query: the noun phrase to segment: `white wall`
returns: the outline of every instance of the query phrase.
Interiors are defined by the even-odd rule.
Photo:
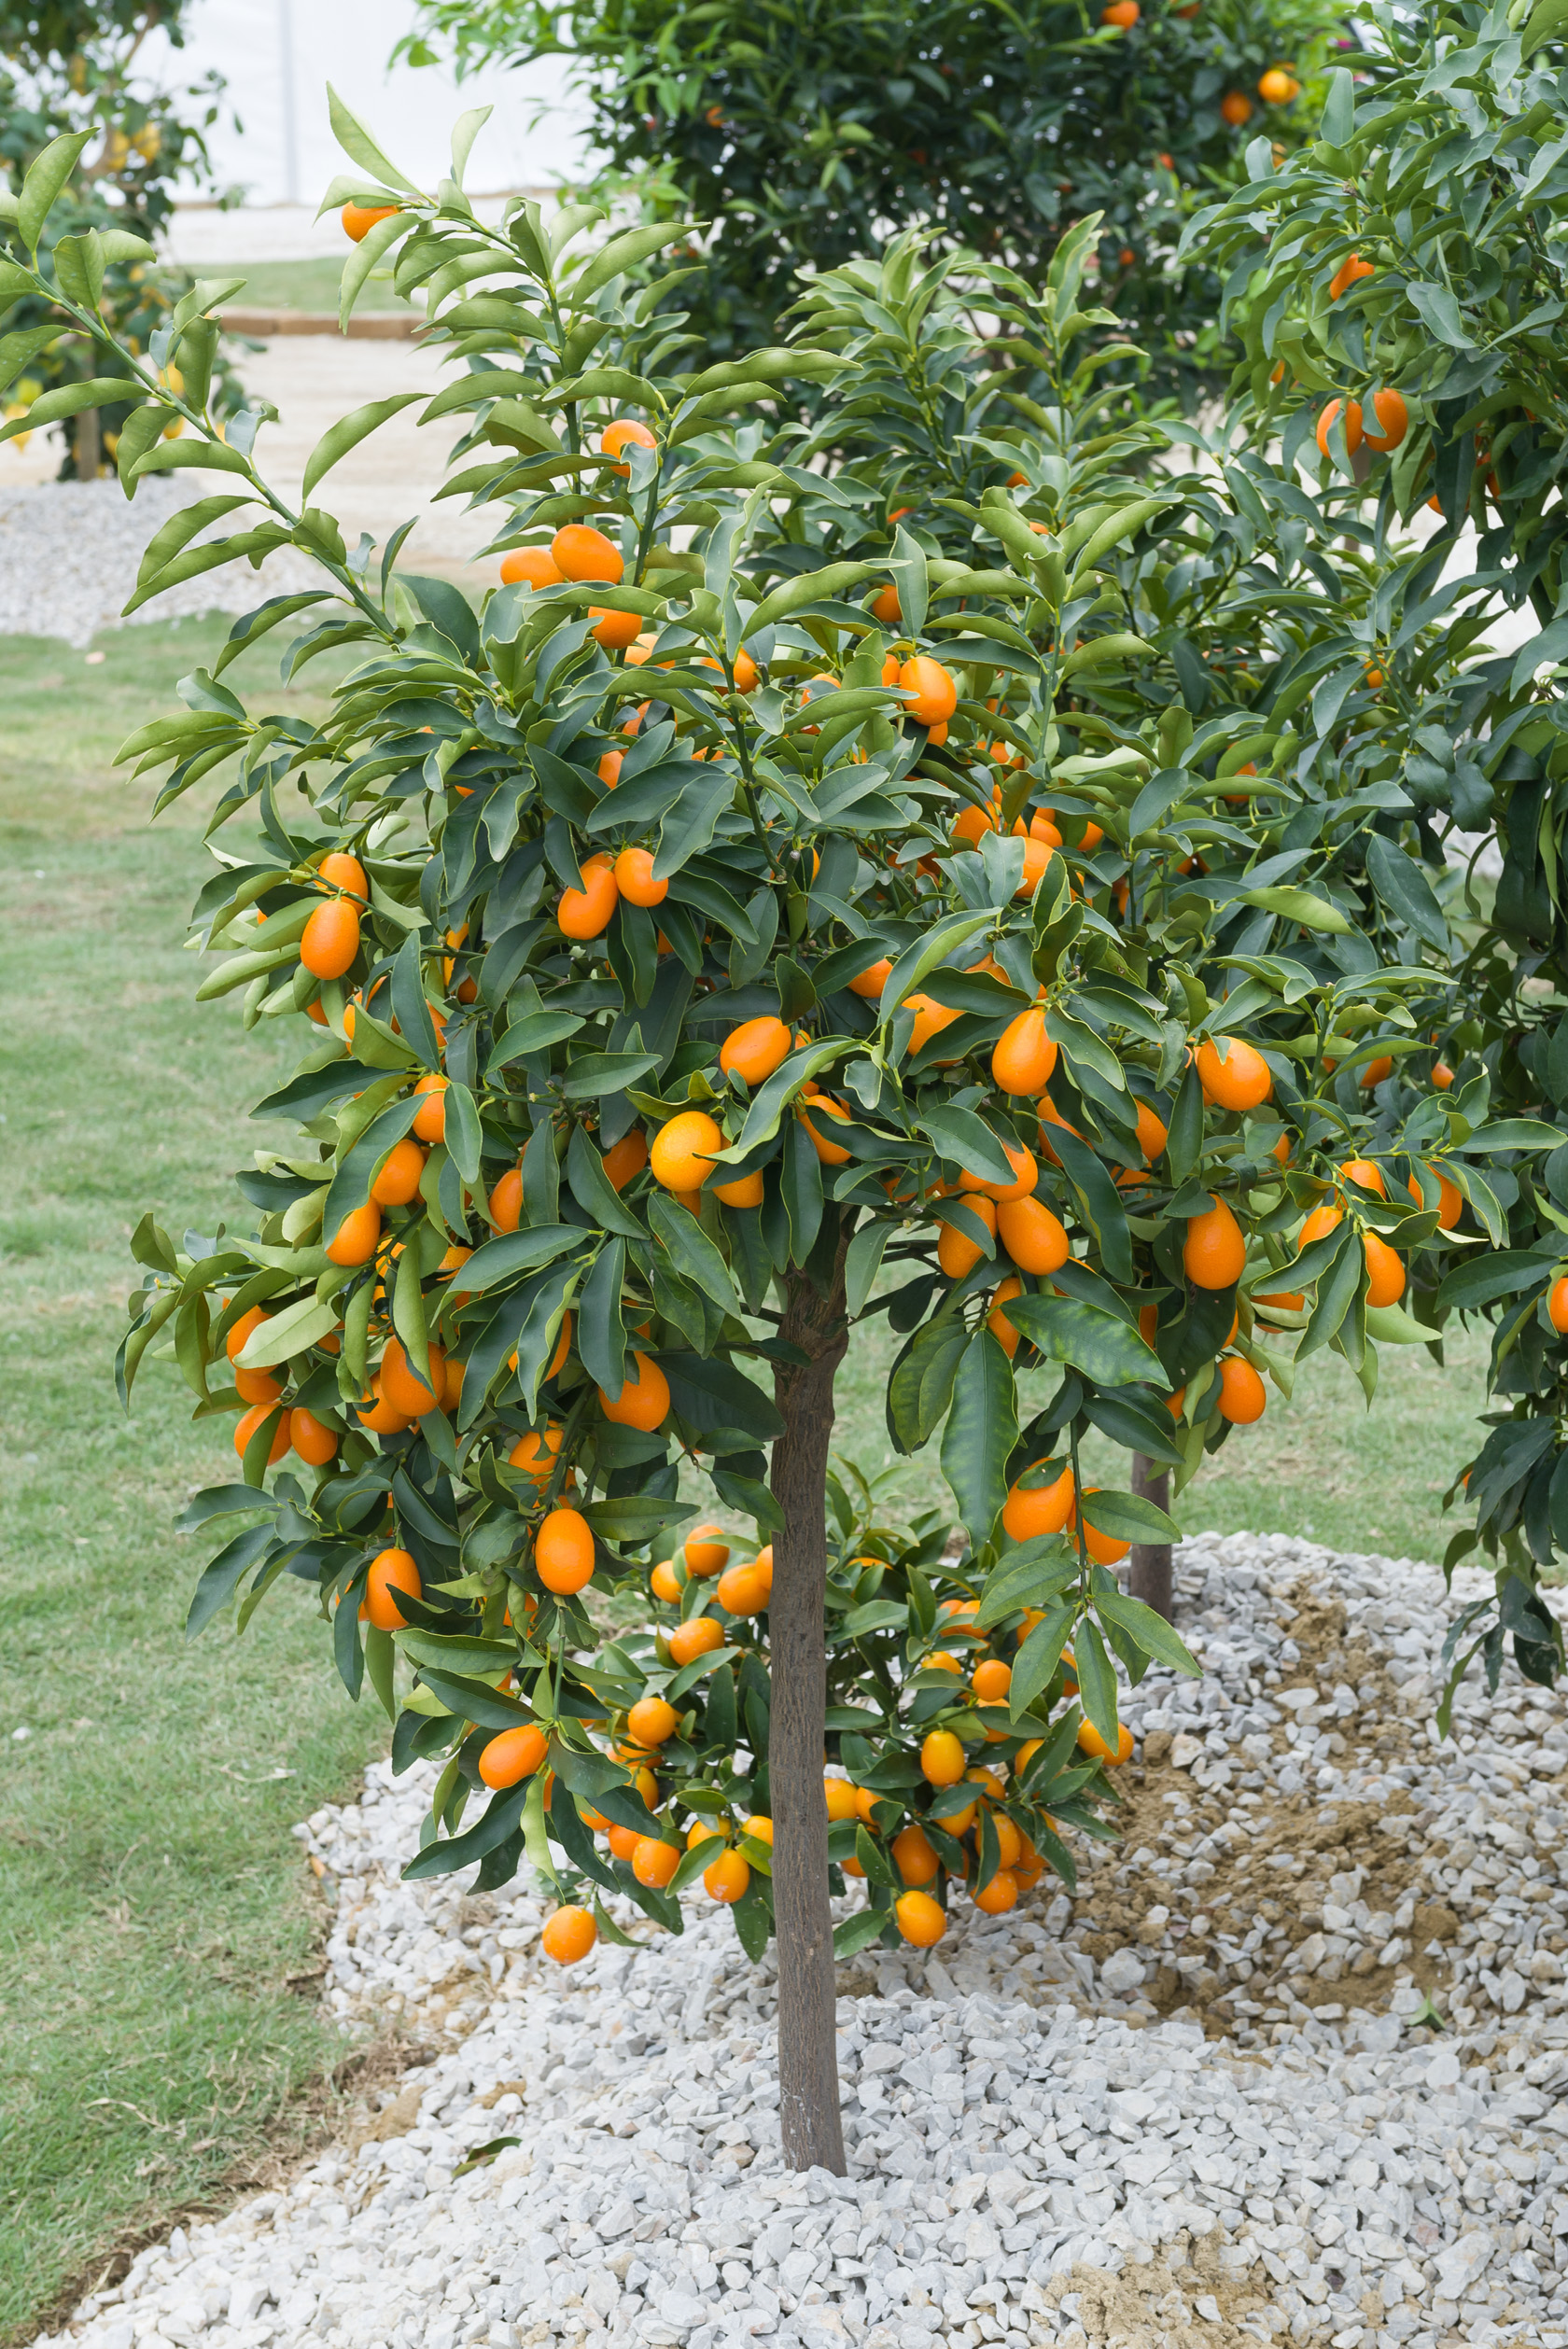
[[[184,49],[174,50],[159,35],[147,39],[137,63],[153,78],[174,88],[212,67],[228,82],[223,114],[209,141],[220,181],[243,187],[247,206],[315,205],[329,178],[349,166],[330,133],[326,91],[329,81],[371,127],[384,148],[420,186],[429,188],[449,169],[450,123],[468,107],[492,103],[496,109],[470,158],[467,184],[475,194],[543,187],[580,169],[584,149],[582,108],[565,92],[565,61],[552,59],[520,71],[489,70],[459,85],[444,67],[387,66],[392,49],[413,23],[413,0],[194,0]]]

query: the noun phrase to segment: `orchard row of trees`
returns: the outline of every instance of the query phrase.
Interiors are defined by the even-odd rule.
[[[191,1629],[293,1580],[313,1590],[351,1693],[368,1677],[394,1719],[394,1755],[441,1763],[415,1878],[471,1864],[494,1885],[527,1858],[564,1895],[546,1945],[565,1959],[618,1932],[601,1895],[619,1890],[673,1931],[697,1876],[754,1954],[779,1937],[781,2117],[791,2160],[842,2164],[832,2056],[833,1951],[939,1937],[957,1901],[1004,1909],[1045,1865],[1071,1881],[1071,1832],[1105,1833],[1118,1758],[1117,1675],[1192,1659],[1113,1571],[1131,1542],[1174,1530],[1146,1493],[1082,1475],[1090,1432],[1182,1480],[1332,1346],[1373,1392],[1381,1345],[1435,1342],[1454,1309],[1494,1316],[1500,1410],[1467,1495],[1498,1572],[1473,1641],[1547,1681],[1562,1658],[1537,1582],[1553,1556],[1568,1184],[1559,1098],[1556,527],[1547,503],[1561,442],[1553,223],[1563,56],[1540,8],[1445,7],[1416,35],[1385,12],[1377,91],[1335,75],[1317,139],[1282,163],[1265,135],[1246,152],[1249,186],[1189,231],[1225,284],[1245,354],[1223,433],[1150,417],[1117,371],[1130,349],[1088,283],[1098,217],[1060,239],[1042,282],[917,232],[806,280],[786,340],[710,362],[657,259],[686,232],[653,224],[592,245],[592,206],[478,222],[460,189],[479,116],[458,126],[451,181],[423,194],[341,105],[354,292],[378,264],[425,301],[456,371],[425,417],[457,439],[454,487],[494,514],[502,582],[483,598],[346,548],[316,486],[404,400],[372,403],[325,436],[293,510],[256,466],[256,414],[218,431],[200,369],[215,324],[190,301],[121,435],[123,478],[189,466],[229,477],[152,539],[136,597],[286,542],[314,553],[321,587],[264,602],[124,753],[176,795],[217,776],[214,870],[191,937],[222,957],[198,991],[300,1026],[300,1069],[270,1098],[231,1220],[197,1248],[146,1223],[120,1377],[169,1359],[241,1460],[186,1516],[222,1544],[198,1586]],[[900,1342],[887,1412],[899,1448],[937,1447],[963,1527],[897,1533],[828,1470],[834,1373],[863,1324],[885,1315]],[[241,698],[238,667],[276,629],[287,676],[323,651],[351,655],[320,724]],[[1496,821],[1508,860],[1495,910],[1447,867],[1445,842]],[[1543,627],[1517,657],[1480,655],[1481,604],[1533,599]],[[35,166],[16,225],[33,249],[75,158],[67,142]],[[754,1562],[689,1520],[695,1469],[758,1540]],[[1470,517],[1484,521],[1481,572],[1443,576]],[[83,339],[107,332],[91,301],[55,298]]]

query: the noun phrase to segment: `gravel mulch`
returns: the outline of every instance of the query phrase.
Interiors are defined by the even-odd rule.
[[[523,1882],[497,1895],[399,1882],[427,1792],[377,1764],[357,1806],[323,1809],[297,1831],[335,1901],[326,1994],[349,2033],[399,2027],[441,2050],[394,2091],[365,2138],[313,2163],[293,2184],[139,2256],[120,2286],[86,2302],[58,2339],[93,2349],[573,2349],[581,2342],[664,2349],[921,2349],[997,2342],[1006,2349],[1231,2349],[1284,2340],[1358,2349],[1568,2345],[1568,1910],[1565,1701],[1506,1672],[1497,1698],[1469,1690],[1446,1745],[1427,1734],[1442,1632],[1479,1578],[1461,1574],[1448,1602],[1431,1568],[1243,1535],[1195,1538],[1178,1554],[1182,1627],[1207,1667],[1197,1685],[1155,1673],[1126,1700],[1140,1749],[1126,1775],[1127,1834],[1085,1869],[1076,1901],[1043,1883],[1033,1906],[991,1921],[966,1908],[936,1952],[873,1952],[840,1970],[839,2039],[850,2176],[790,2175],[778,2159],[771,1969],[745,1964],[725,1916],[693,1901],[684,1938],[608,1948],[564,1974],[538,1952],[547,1901]]]
[[[0,491],[0,634],[54,637],[80,649],[102,630],[119,623],[147,542],[171,513],[199,496],[221,493],[229,483],[217,477],[148,478],[129,501],[115,480],[28,485]],[[133,622],[164,621],[215,611],[241,613],[272,594],[317,585],[320,574],[307,556],[288,547],[269,557],[259,576],[246,561],[220,567],[175,587],[131,615]],[[239,511],[220,527],[244,526],[247,517]]]

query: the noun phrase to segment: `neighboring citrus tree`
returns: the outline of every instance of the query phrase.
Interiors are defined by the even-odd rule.
[[[183,40],[183,0],[108,0],[108,6],[57,0],[45,9],[0,4],[0,153],[6,168],[0,215],[14,221],[24,175],[46,147],[70,158],[70,174],[49,215],[39,259],[48,292],[4,287],[13,308],[0,377],[0,396],[13,438],[47,425],[68,425],[63,475],[89,479],[114,452],[119,426],[136,394],[128,381],[123,399],[103,407],[73,405],[79,385],[122,370],[118,346],[146,354],[192,280],[157,261],[157,243],[173,212],[176,184],[212,185],[203,133],[215,119],[221,85],[210,75],[176,92],[154,89],[135,76],[136,51],[155,25],[178,48]],[[77,301],[96,300],[111,332],[89,337],[61,331],[57,290]],[[240,390],[220,353],[217,413],[240,405]]]
[[[426,0],[419,33],[405,48],[421,59],[448,49],[461,65],[565,53],[591,104],[592,138],[613,188],[641,191],[655,217],[713,224],[700,241],[698,273],[679,294],[713,357],[776,338],[802,265],[819,270],[880,250],[909,225],[1015,267],[1037,285],[1062,235],[1091,211],[1100,216],[1093,256],[1101,286],[1168,387],[1213,363],[1212,325],[1221,282],[1200,264],[1177,273],[1169,265],[1194,192],[1232,173],[1250,122],[1288,142],[1298,135],[1299,93],[1349,18],[1339,0],[1028,0],[1001,10],[955,0],[792,0],[760,10],[748,0],[580,0],[564,9],[543,0]]]
[[[1229,274],[1246,349],[1237,384],[1241,426],[1257,448],[1282,439],[1285,462],[1320,452],[1325,504],[1370,551],[1419,520],[1426,540],[1392,567],[1378,599],[1351,620],[1313,686],[1313,706],[1337,710],[1364,790],[1382,803],[1377,832],[1411,842],[1432,882],[1454,855],[1474,872],[1478,832],[1503,851],[1495,891],[1466,876],[1451,999],[1434,1033],[1453,1086],[1441,1108],[1407,1081],[1423,1064],[1406,1060],[1383,1090],[1378,1139],[1492,1116],[1492,1143],[1518,1136],[1469,1197],[1492,1247],[1452,1261],[1426,1306],[1435,1318],[1476,1310],[1493,1322],[1491,1432],[1449,1497],[1475,1507],[1475,1522],[1449,1544],[1449,1571],[1480,1544],[1496,1563],[1495,1595],[1463,1615],[1449,1645],[1454,1681],[1479,1651],[1494,1688],[1507,1641],[1525,1676],[1548,1685],[1563,1666],[1561,1630],[1537,1593],[1568,1551],[1568,935],[1563,873],[1568,842],[1568,731],[1561,685],[1568,656],[1568,542],[1559,488],[1568,463],[1563,108],[1568,92],[1568,11],[1559,0],[1373,10],[1387,63],[1374,92],[1335,75],[1318,140],[1278,171],[1261,145],[1248,152],[1248,191],[1195,225],[1194,238]],[[1392,916],[1434,925],[1424,891],[1379,848],[1367,874]],[[1514,613],[1513,649],[1486,658],[1485,632]]]
[[[122,755],[168,773],[160,805],[222,770],[215,853],[190,943],[223,954],[198,995],[242,993],[246,1021],[301,1018],[302,1063],[256,1112],[276,1135],[237,1178],[233,1222],[182,1247],[145,1221],[121,1387],[153,1348],[234,1436],[244,1478],[198,1496],[185,1521],[230,1535],[199,1583],[189,1629],[297,1580],[315,1592],[350,1691],[369,1677],[395,1719],[394,1759],[442,1763],[414,1878],[474,1864],[494,1886],[526,1856],[566,1895],[544,1946],[568,1959],[614,1928],[598,1897],[614,1888],[675,1931],[697,1874],[755,1954],[778,1932],[781,2118],[790,2160],[839,2165],[832,1959],[878,1940],[936,1941],[959,1889],[1003,1910],[1044,1861],[1072,1879],[1062,1827],[1095,1833],[1126,1752],[1115,1674],[1191,1658],[1113,1572],[1132,1541],[1175,1531],[1151,1502],[1085,1475],[1091,1433],[1185,1475],[1291,1376],[1269,1327],[1343,1351],[1371,1392],[1378,1345],[1426,1335],[1400,1305],[1411,1259],[1448,1263],[1487,1132],[1420,1111],[1391,1138],[1379,1092],[1395,1054],[1427,1071],[1448,987],[1438,913],[1354,768],[1355,728],[1317,698],[1325,650],[1378,606],[1393,558],[1342,552],[1343,521],[1253,457],[1177,470],[1171,440],[1099,375],[1107,315],[1081,297],[1095,219],[1062,243],[1040,296],[1006,269],[927,260],[915,238],[818,283],[800,343],[692,371],[651,288],[626,288],[669,231],[636,228],[584,254],[591,207],[480,225],[460,192],[470,116],[438,201],[412,187],[334,101],[347,153],[345,308],[383,256],[461,367],[425,418],[460,422],[454,488],[496,510],[503,584],[483,601],[345,543],[323,508],[288,509],[253,464],[254,417],[221,433],[192,388],[214,323],[192,301],[167,354],[184,388],[128,357],[146,396],[122,435],[126,476],[195,465],[228,477],[148,545],[136,597],[288,541],[318,559],[320,589],[267,599]],[[828,1478],[834,1374],[857,1323],[884,1313],[904,1344],[889,1380],[889,1428],[907,1451],[937,1438],[968,1541],[897,1537]],[[290,677],[324,651],[351,656],[324,720],[248,711],[228,673],[278,626]],[[683,1464],[764,1538],[753,1561],[706,1528],[675,1545]],[[311,457],[302,494],[400,407],[407,394],[344,417]],[[55,163],[45,154],[21,205],[35,243]],[[860,1871],[867,1903],[833,1928],[829,1896]],[[1410,872],[1396,918],[1365,876]],[[823,403],[808,432],[785,390],[805,379]]]

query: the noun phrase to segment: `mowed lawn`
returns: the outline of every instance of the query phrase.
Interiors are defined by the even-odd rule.
[[[199,837],[211,793],[148,826],[152,789],[110,773],[117,742],[173,701],[176,678],[211,661],[225,630],[217,622],[130,628],[101,639],[101,664],[58,644],[0,638],[0,806],[7,1074],[1,1112],[0,1301],[7,1347],[0,1411],[0,2340],[23,2338],[62,2285],[122,2238],[239,2174],[271,2131],[287,2140],[302,2091],[343,2049],[315,2006],[309,1972],[318,1920],[289,1823],[346,1792],[380,1738],[379,1716],[346,1702],[302,1591],[287,1584],[238,1643],[225,1622],[188,1648],[180,1626],[201,1554],[169,1529],[189,1490],[230,1473],[226,1422],[191,1426],[188,1392],[171,1366],[147,1367],[126,1419],[115,1398],[110,1365],[134,1275],[127,1242],[147,1207],[177,1232],[233,1210],[226,1179],[268,1130],[245,1118],[295,1048],[268,1029],[244,1036],[236,1001],[195,1006],[196,965],[178,946],[190,897],[210,867]],[[1372,1413],[1341,1363],[1322,1357],[1256,1429],[1238,1433],[1179,1505],[1186,1528],[1289,1530],[1333,1545],[1439,1558],[1447,1535],[1438,1496],[1470,1449],[1485,1348],[1461,1338],[1442,1372],[1419,1349],[1388,1349],[1382,1391]],[[843,1373],[837,1444],[874,1472],[892,1461],[882,1415],[892,1341],[875,1321]],[[889,1497],[905,1509],[941,1504],[944,1489],[931,1457],[897,1465]],[[258,685],[277,674],[264,649],[245,664]]]
[[[118,741],[173,701],[176,678],[212,660],[227,625],[218,622],[128,628],[104,638],[101,665],[60,643],[0,638],[0,993],[7,1008],[0,1130],[0,1297],[5,1353],[0,1412],[0,2339],[29,2336],[32,2319],[89,2260],[243,2166],[305,2085],[343,2053],[306,1981],[318,1919],[290,1824],[329,1797],[344,1797],[379,1736],[379,1716],[346,1702],[301,1587],[285,1586],[239,1642],[225,1622],[188,1647],[181,1628],[200,1554],[170,1526],[190,1489],[232,1473],[227,1420],[190,1424],[191,1398],[171,1365],[146,1368],[127,1419],[113,1391],[112,1360],[135,1273],[127,1242],[147,1207],[177,1233],[231,1210],[225,1180],[263,1134],[245,1115],[287,1052],[272,1034],[243,1035],[235,1003],[195,1007],[196,963],[179,947],[190,899],[210,865],[194,807],[148,825],[152,790],[110,774]]]

